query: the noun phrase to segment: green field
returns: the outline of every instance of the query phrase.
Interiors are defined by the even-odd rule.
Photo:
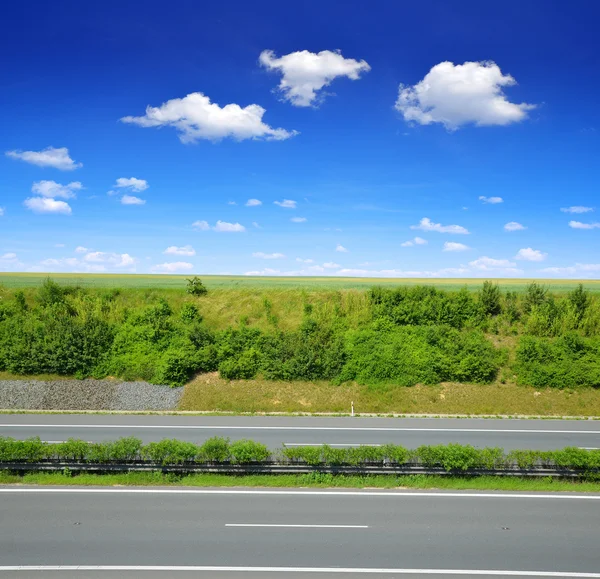
[[[202,280],[209,289],[295,289],[318,290],[365,289],[378,285],[389,287],[425,285],[432,285],[439,289],[456,290],[466,287],[473,290],[479,289],[484,280],[483,278],[364,278],[338,277],[269,277],[201,275]],[[0,273],[0,285],[9,288],[38,287],[48,275],[61,284],[103,288],[183,289],[190,275],[134,274],[87,274],[65,273]],[[572,290],[578,283],[583,283],[589,291],[600,292],[600,280],[575,280],[535,279],[551,291],[559,293]],[[503,279],[486,278],[497,283],[504,290],[524,291],[532,279]]]

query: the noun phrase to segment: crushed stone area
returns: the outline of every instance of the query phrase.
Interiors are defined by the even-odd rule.
[[[28,380],[0,380],[0,409],[23,410],[88,410],[127,411],[163,411],[176,410],[183,392],[183,388],[154,385],[143,382],[121,382],[110,380],[84,379],[86,380],[54,380],[50,381]]]

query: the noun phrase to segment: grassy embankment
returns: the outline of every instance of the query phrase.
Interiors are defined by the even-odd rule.
[[[195,372],[198,376],[187,385],[181,410],[248,412],[348,412],[352,400],[357,412],[459,414],[600,415],[600,393],[592,387],[598,384],[598,359],[593,357],[600,332],[599,281],[585,282],[584,304],[578,311],[570,294],[577,284],[564,280],[549,282],[532,305],[526,280],[501,280],[495,311],[482,311],[481,280],[426,280],[440,288],[467,288],[468,292],[438,291],[429,295],[382,293],[377,300],[361,289],[335,289],[331,287],[372,287],[374,280],[206,277],[207,295],[197,298],[186,294],[184,276],[55,275],[56,281],[78,283],[61,294],[40,299],[40,274],[4,274],[0,276],[1,325],[9,323],[3,339],[7,349],[2,376],[42,374],[111,376],[157,380],[163,377],[180,383]],[[386,287],[415,284],[424,280],[375,280]],[[89,351],[60,356],[78,349],[81,341],[94,347]],[[71,366],[61,367],[61,359],[76,360]],[[15,349],[14,333],[24,331]],[[339,355],[346,358],[345,365],[335,363]],[[75,336],[66,346],[63,336]],[[92,325],[95,333],[85,334]]]

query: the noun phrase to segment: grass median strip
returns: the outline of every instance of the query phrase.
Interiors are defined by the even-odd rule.
[[[549,478],[532,479],[517,477],[504,478],[492,476],[470,477],[412,475],[399,477],[387,475],[355,476],[315,473],[303,475],[246,475],[194,474],[182,476],[157,472],[134,472],[114,474],[95,474],[85,473],[74,476],[68,473],[28,473],[22,476],[6,472],[0,472],[0,484],[5,485],[98,486],[106,487],[119,486],[209,487],[255,487],[280,488],[419,489],[462,490],[566,492],[600,492],[600,482],[560,480]]]

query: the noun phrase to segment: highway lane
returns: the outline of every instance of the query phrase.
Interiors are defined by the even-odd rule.
[[[6,414],[0,416],[0,436],[8,436],[20,439],[36,436],[48,441],[62,441],[72,437],[92,441],[110,440],[125,436],[136,436],[146,442],[172,438],[201,442],[212,436],[228,437],[232,440],[248,438],[262,442],[274,449],[284,443],[289,445],[312,444],[351,445],[396,443],[411,448],[424,444],[446,444],[452,442],[474,445],[478,447],[497,446],[507,449],[530,449],[549,450],[570,446],[589,448],[600,448],[600,422],[587,420],[528,420],[474,419],[319,417],[235,417],[201,416],[115,415]]]
[[[113,489],[1,487],[0,492],[0,574],[4,578],[14,566],[26,566],[13,576],[24,577],[59,576],[42,568],[61,565],[118,566],[112,571],[105,569],[57,572],[62,577],[239,577],[244,575],[281,577],[380,576],[405,577],[431,575],[452,576],[444,571],[470,570],[465,576],[485,576],[501,570],[508,576],[553,576],[567,576],[571,573],[600,578],[600,495],[523,494],[458,492],[339,491],[200,489]],[[177,572],[179,566],[194,566],[193,573]],[[160,566],[154,573],[138,566]],[[34,572],[30,566],[43,566]],[[355,573],[369,568],[370,573]]]

